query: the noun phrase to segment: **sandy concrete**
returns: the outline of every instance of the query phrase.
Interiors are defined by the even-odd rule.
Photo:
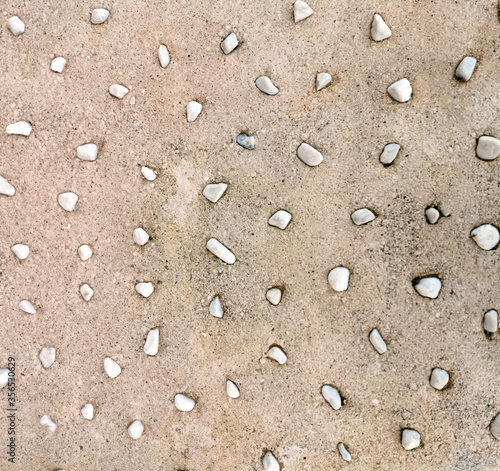
[[[492,470],[500,467],[500,444],[488,431],[489,422],[500,409],[499,341],[486,339],[480,324],[485,311],[499,308],[499,251],[482,252],[469,237],[470,230],[485,221],[499,225],[499,161],[485,162],[475,158],[475,139],[484,134],[500,136],[498,67],[500,54],[500,29],[496,1],[385,2],[310,1],[315,15],[295,26],[290,2],[108,1],[100,2],[6,1],[0,37],[1,128],[22,118],[33,124],[30,138],[1,135],[0,174],[17,187],[15,197],[0,196],[1,327],[0,367],[13,355],[17,360],[18,444],[16,466],[0,453],[0,469],[27,470],[260,470],[263,453],[271,449],[285,470]],[[413,277],[439,273],[444,285],[438,300],[421,299],[411,287]],[[387,86],[403,76],[410,80],[415,94],[409,104],[396,104],[386,93]],[[335,293],[326,282],[328,271],[339,264],[351,268],[351,282],[347,292]],[[204,249],[207,239],[214,236],[234,251],[238,260],[234,266],[225,265]],[[295,149],[305,140],[326,156],[320,167],[309,168],[296,158]],[[369,40],[370,23],[377,11],[392,29],[393,37],[379,44]],[[465,54],[480,59],[470,83],[458,83],[452,74]],[[224,197],[215,206],[200,195],[206,183],[214,181],[231,183]],[[324,383],[337,386],[348,402],[336,412],[319,395]],[[440,366],[451,373],[452,386],[440,392],[429,386],[431,368]],[[430,203],[448,207],[452,215],[432,227],[425,222],[424,210]],[[400,142],[402,149],[393,167],[384,168],[377,158],[387,142]],[[404,426],[420,431],[423,446],[407,453],[399,442]],[[160,326],[160,352],[149,358],[141,351],[148,330]],[[267,225],[267,219],[278,209],[290,210],[294,217],[285,232]],[[277,97],[264,96],[254,85],[255,78],[266,73],[281,90]],[[74,213],[64,212],[57,203],[58,193],[74,190],[81,198]],[[367,226],[354,226],[349,214],[362,207],[370,207],[379,217]],[[93,141],[100,147],[97,162],[79,161],[76,146]],[[284,367],[262,358],[270,345],[279,343],[289,356]],[[197,399],[192,413],[176,412],[172,400],[179,391]],[[378,328],[389,350],[380,357],[367,341],[371,328]],[[57,347],[56,363],[45,371],[37,358],[43,346]],[[26,33],[16,38],[7,30],[6,19],[16,14],[26,22]],[[196,123],[186,123],[185,106],[192,99],[205,105]],[[114,381],[104,374],[103,359],[110,355],[124,368]],[[226,312],[222,320],[210,317],[207,304],[219,293]],[[156,291],[148,300],[138,296],[133,287],[141,279],[155,283]],[[112,14],[103,26],[90,25],[90,10],[107,7]],[[133,243],[132,230],[140,225],[155,239],[142,248]],[[219,43],[234,30],[241,46],[226,57]],[[271,285],[285,288],[280,306],[271,306],[264,297]],[[136,442],[127,437],[127,428],[136,418],[144,423],[145,434]],[[21,242],[29,245],[32,253],[26,261],[17,261],[9,246]],[[241,131],[256,136],[256,150],[248,151],[235,144]],[[159,44],[167,44],[172,60],[167,69],[160,69],[156,55]],[[316,72],[331,72],[334,84],[316,94]],[[225,391],[226,377],[239,385],[242,397],[229,403]],[[108,87],[116,82],[131,90],[122,102],[108,95]],[[62,75],[49,71],[51,60],[60,54],[69,61]],[[33,317],[16,308],[22,298],[32,300],[39,312]],[[153,185],[140,175],[140,163],[160,171]],[[59,426],[53,434],[38,425],[42,415],[49,414]],[[342,440],[353,454],[352,464],[344,463],[335,447]],[[87,242],[95,253],[86,263],[79,260],[76,249]],[[79,411],[88,401],[96,406],[94,421],[85,421]],[[96,292],[89,304],[78,293],[82,283],[89,283]],[[7,441],[7,420],[0,420],[1,442]],[[7,409],[6,390],[1,390],[1,409]]]

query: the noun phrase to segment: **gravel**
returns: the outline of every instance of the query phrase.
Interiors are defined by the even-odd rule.
[[[7,20],[7,24],[8,28],[15,37],[24,33],[26,29],[25,24],[18,16],[13,16]]]
[[[328,277],[328,282],[334,290],[339,292],[346,291],[348,288],[350,273],[348,269],[344,267],[340,266],[333,269],[329,272]]]
[[[491,161],[496,159],[500,154],[500,140],[494,137],[490,136],[481,136],[477,141],[476,150],[476,154],[478,158],[487,161]]]
[[[402,432],[401,440],[403,448],[408,451],[416,448],[420,446],[420,433],[413,429],[408,429],[404,428]]]
[[[91,23],[95,25],[99,25],[105,23],[108,18],[110,14],[110,13],[107,9],[99,8],[98,9],[94,9],[91,14]]]
[[[388,87],[387,91],[390,96],[396,101],[402,103],[408,102],[412,96],[412,87],[408,79],[404,78],[395,82]]]
[[[484,224],[473,229],[470,234],[475,243],[482,249],[486,251],[493,250],[498,246],[500,239],[500,233],[499,229],[495,226],[491,224]]]
[[[450,379],[449,373],[445,370],[440,368],[434,368],[431,373],[430,379],[430,383],[433,388],[437,390],[441,390],[445,388],[448,384]]]
[[[458,80],[463,81],[469,81],[471,78],[476,66],[477,60],[473,57],[468,56],[463,59],[457,67],[455,71],[455,76]]]
[[[284,210],[279,210],[271,216],[268,221],[268,224],[272,226],[277,227],[282,230],[285,230],[288,226],[292,218],[292,215],[288,212]]]
[[[236,260],[235,255],[226,247],[215,238],[211,238],[207,243],[206,248],[217,257],[224,262],[228,264],[234,264]]]
[[[161,68],[165,68],[169,65],[170,61],[170,55],[167,47],[163,44],[159,46],[158,51],[158,58]]]
[[[238,46],[239,42],[235,33],[230,33],[222,42],[221,44],[221,48],[225,55],[232,53],[231,52]]]
[[[324,72],[322,73],[318,73],[316,77],[316,90],[319,91],[330,85],[332,81],[332,76],[328,73]]]
[[[342,406],[342,397],[337,389],[330,385],[323,385],[321,389],[321,393],[323,397],[334,410],[339,410]]]
[[[391,166],[394,161],[397,157],[400,149],[400,145],[396,143],[388,143],[390,144],[386,144],[379,158],[380,162],[385,166]]]
[[[50,67],[51,70],[57,73],[62,73],[67,63],[66,59],[63,57],[57,57],[52,60]]]
[[[313,11],[311,7],[305,2],[301,0],[297,0],[294,4],[294,19],[295,23],[297,23],[309,17],[313,14]]]
[[[379,14],[375,14],[372,21],[371,30],[371,36],[374,41],[379,42],[384,40],[390,37],[392,33],[390,29],[387,25],[383,19]]]
[[[196,405],[195,401],[191,398],[183,394],[176,394],[174,401],[175,406],[179,411],[188,412],[192,411]]]
[[[268,351],[266,356],[278,362],[281,366],[287,362],[287,356],[283,349],[279,346],[272,346]]]
[[[12,135],[19,135],[26,136],[26,137],[30,135],[32,131],[32,127],[31,124],[25,121],[18,121],[18,122],[11,124],[6,127],[6,133]]]
[[[258,89],[264,93],[272,96],[278,94],[279,90],[274,84],[269,77],[265,76],[261,76],[256,79],[255,83]]]
[[[56,349],[53,347],[45,347],[43,348],[42,348],[39,354],[39,359],[45,369],[47,369],[53,365],[55,361],[56,353]]]
[[[323,162],[323,155],[316,149],[310,145],[304,142],[298,147],[296,153],[299,159],[306,164],[311,167],[317,166]]]
[[[94,161],[97,159],[98,151],[98,146],[92,143],[86,143],[88,144],[84,144],[77,147],[77,157],[85,161]]]
[[[29,255],[30,253],[30,249],[28,245],[19,243],[12,246],[11,249],[18,259],[22,260],[26,259]]]

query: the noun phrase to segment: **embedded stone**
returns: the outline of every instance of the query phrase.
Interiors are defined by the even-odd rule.
[[[318,73],[316,77],[316,90],[319,91],[328,86],[332,81],[332,76],[328,73]]]
[[[400,145],[396,143],[390,143],[386,145],[385,146],[382,153],[379,158],[380,162],[385,166],[388,166],[392,164],[397,157],[398,154],[400,149]]]
[[[295,23],[297,23],[311,16],[314,12],[310,6],[305,2],[301,0],[297,0],[294,4],[294,19]]]
[[[228,186],[226,183],[216,183],[212,184],[207,184],[202,193],[207,199],[213,203],[216,203],[224,194]]]
[[[465,81],[469,81],[471,78],[476,66],[477,60],[473,57],[468,56],[463,59],[457,67],[455,71],[455,76],[458,80]]]
[[[270,358],[276,361],[277,362],[281,365],[285,364],[287,361],[287,356],[285,352],[283,351],[281,347],[277,346],[273,346],[268,350],[267,355]]]
[[[411,99],[412,95],[412,87],[408,79],[404,78],[397,81],[388,87],[387,91],[390,96],[396,101],[402,103],[407,102]]]
[[[370,210],[367,208],[363,208],[353,212],[351,215],[351,218],[354,224],[358,225],[358,226],[366,224],[372,221],[376,218],[375,214]]]
[[[211,238],[207,243],[206,248],[212,253],[225,263],[230,264],[234,264],[236,260],[235,255],[226,247],[222,244],[215,238]]]
[[[321,389],[321,393],[324,398],[330,405],[334,410],[339,410],[342,406],[342,399],[337,389],[329,385],[323,385]]]
[[[439,368],[434,368],[431,373],[430,382],[431,386],[436,390],[440,390],[444,389],[447,385],[450,379],[449,374],[446,370]]]
[[[270,288],[266,293],[266,299],[272,304],[276,306],[280,303],[282,295],[282,291],[278,288]]]
[[[496,248],[500,240],[500,233],[497,227],[490,224],[485,224],[476,228],[471,231],[471,236],[475,243],[482,249],[486,251]]]
[[[333,269],[329,272],[328,277],[328,281],[330,285],[334,290],[339,292],[346,291],[348,288],[350,273],[348,269],[340,266]]]
[[[387,347],[385,342],[377,329],[373,329],[370,333],[369,335],[369,339],[371,343],[374,348],[379,354],[383,354],[387,351]]]
[[[109,377],[113,379],[117,377],[121,374],[121,368],[116,361],[115,361],[109,357],[104,358],[104,369],[106,373]]]
[[[426,277],[420,279],[415,285],[414,283],[414,288],[421,296],[433,299],[437,298],[440,292],[442,285],[441,280],[437,277]]]
[[[231,33],[222,41],[221,46],[222,51],[226,54],[226,55],[230,53],[237,47],[239,43],[237,37],[235,33]]]
[[[379,14],[375,14],[372,21],[371,30],[371,36],[374,41],[378,42],[386,39],[390,37],[392,33],[390,29],[387,25],[383,19]]]
[[[296,153],[300,160],[309,166],[313,167],[318,165],[323,162],[323,155],[316,149],[310,145],[304,142],[298,147]]]
[[[85,161],[94,161],[97,159],[98,149],[97,145],[96,145],[92,143],[86,143],[88,144],[81,145],[77,147],[77,157]]]
[[[477,141],[476,149],[476,153],[477,157],[483,160],[490,161],[495,160],[500,154],[500,140],[495,138],[491,136],[481,136]]]
[[[268,95],[274,96],[275,95],[279,92],[279,90],[274,84],[269,77],[265,76],[261,76],[257,78],[255,82],[258,89],[264,93]]]
[[[159,328],[154,328],[149,331],[144,345],[144,351],[147,355],[152,356],[157,355],[159,348]]]

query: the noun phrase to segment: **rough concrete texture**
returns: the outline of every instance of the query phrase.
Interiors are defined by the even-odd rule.
[[[486,162],[475,158],[476,139],[483,134],[500,136],[499,93],[500,24],[495,0],[385,1],[381,3],[310,0],[314,15],[294,25],[293,2],[112,0],[71,2],[6,0],[0,36],[1,174],[17,188],[15,197],[0,196],[0,238],[1,368],[15,356],[18,403],[16,465],[8,464],[6,451],[0,455],[1,470],[261,470],[263,454],[270,449],[285,470],[499,470],[500,444],[487,429],[500,407],[499,341],[487,339],[482,330],[483,312],[499,308],[499,251],[482,252],[468,235],[480,223],[499,224],[499,161]],[[444,284],[438,300],[422,299],[411,286],[414,277],[438,273]],[[413,97],[407,105],[394,102],[386,93],[387,86],[405,76],[413,85]],[[343,264],[351,270],[349,290],[335,293],[327,283],[328,270]],[[239,261],[228,267],[206,250],[205,243],[214,236],[234,252]],[[317,168],[306,167],[294,153],[303,140],[318,149],[326,159]],[[392,30],[391,38],[377,44],[369,38],[371,21],[378,11]],[[454,79],[455,66],[467,55],[478,58],[478,65],[468,84]],[[323,383],[337,387],[347,402],[336,412],[320,396]],[[220,181],[231,185],[215,206],[201,195],[205,184]],[[436,392],[428,382],[433,366],[450,371],[451,387]],[[422,445],[409,453],[401,447],[401,429],[410,427],[421,433]],[[160,351],[154,358],[142,352],[148,330],[160,327]],[[396,163],[386,169],[378,158],[388,142],[402,144]],[[294,215],[286,231],[268,226],[267,219],[280,208]],[[34,125],[31,137],[9,136],[2,130],[21,119]],[[349,214],[364,206],[379,217],[367,226],[354,226]],[[57,195],[72,190],[81,197],[73,214],[59,208]],[[75,148],[89,141],[99,145],[96,162],[78,160]],[[274,97],[260,93],[253,80],[267,74],[281,91]],[[198,401],[192,413],[177,412],[172,401],[181,392]],[[431,204],[452,212],[433,226],[426,223],[424,210]],[[367,338],[376,327],[389,346],[385,355],[376,354]],[[57,348],[55,364],[45,371],[37,356],[44,345]],[[284,366],[263,357],[273,343],[282,346],[289,359]],[[102,361],[109,355],[122,366],[122,374],[113,381],[105,375]],[[26,32],[15,38],[6,27],[7,18],[15,14],[26,23]],[[240,46],[226,57],[219,44],[231,31],[237,34]],[[107,7],[112,14],[102,26],[89,23],[92,8]],[[218,293],[226,313],[221,320],[209,315],[208,303]],[[204,105],[195,123],[186,122],[186,104],[193,99]],[[143,227],[154,239],[141,248],[131,239],[134,227]],[[157,289],[147,300],[133,289],[139,280],[152,281]],[[264,294],[275,285],[285,290],[279,307],[270,305]],[[254,151],[245,150],[235,142],[239,132],[257,137]],[[144,435],[137,441],[128,438],[127,428],[135,419],[144,423]],[[131,91],[122,101],[108,95],[109,85],[123,83]],[[28,243],[32,253],[20,262],[9,249],[15,243]],[[242,397],[229,403],[225,389],[226,378],[238,384]],[[158,63],[157,48],[166,43],[172,62],[163,70]],[[316,93],[316,73],[330,72],[333,84]],[[69,61],[62,75],[50,71],[51,60],[60,55]],[[86,263],[79,259],[76,249],[87,242],[95,253]],[[31,300],[39,312],[30,316],[16,307],[23,298]],[[154,184],[141,177],[140,164],[159,170]],[[345,464],[336,449],[340,441],[348,446],[354,461]],[[79,412],[87,402],[95,405],[95,418],[87,422]],[[53,434],[39,425],[45,413],[58,424]],[[78,293],[84,282],[96,291],[88,304]],[[5,445],[8,423],[0,419],[0,437]],[[2,389],[0,408],[7,409],[7,389]]]

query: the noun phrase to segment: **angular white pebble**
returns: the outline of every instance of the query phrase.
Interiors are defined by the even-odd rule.
[[[255,83],[258,89],[264,93],[268,95],[274,96],[275,95],[279,92],[279,90],[273,83],[269,77],[265,76],[261,76],[256,79]]]
[[[122,99],[128,92],[129,94],[129,89],[119,84],[114,84],[109,87],[109,94],[120,99]]]
[[[98,151],[98,146],[92,143],[86,143],[88,144],[81,145],[77,147],[77,157],[85,161],[95,161],[97,157]]]
[[[14,16],[10,18],[9,18],[7,22],[7,25],[9,29],[14,36],[17,36],[24,33],[26,28],[24,23],[18,16]]]
[[[230,398],[235,399],[240,397],[240,392],[238,386],[233,382],[227,379],[226,384],[226,390],[227,394]]]
[[[471,231],[471,236],[475,243],[482,249],[486,251],[494,249],[498,244],[500,240],[500,233],[497,227],[490,224],[485,224],[476,228]]]
[[[350,462],[352,459],[352,457],[349,451],[346,446],[342,443],[338,443],[337,448],[338,446],[338,450],[341,456],[345,461]]]
[[[500,155],[500,140],[491,136],[482,136],[477,140],[476,153],[477,157],[483,160],[489,161],[494,160]]]
[[[273,346],[268,350],[267,355],[270,358],[276,361],[277,362],[281,365],[285,364],[287,361],[287,356],[285,352],[283,351],[281,347],[277,346]]]
[[[262,460],[262,463],[264,471],[280,471],[280,467],[279,463],[275,457],[272,453],[268,451],[264,456]]]
[[[26,300],[22,300],[19,304],[20,311],[21,310],[29,314],[36,314],[36,309],[32,303],[30,301]]]
[[[206,248],[212,253],[225,263],[230,264],[234,264],[236,260],[235,255],[226,247],[215,238],[211,238],[207,243]]]
[[[397,81],[388,87],[387,91],[390,96],[396,101],[402,103],[407,102],[411,99],[412,95],[412,87],[408,79],[404,78]]]
[[[92,420],[94,416],[94,408],[92,404],[88,403],[81,409],[81,413],[83,417],[87,420]]]
[[[390,37],[392,33],[390,29],[387,25],[383,19],[379,14],[375,14],[372,22],[371,29],[371,36],[373,40],[378,42],[386,39]]]
[[[115,361],[109,357],[104,358],[104,369],[106,373],[109,377],[113,379],[117,377],[121,374],[121,368],[116,361]]]
[[[402,433],[401,439],[403,448],[408,451],[417,448],[420,444],[420,434],[416,430],[410,429],[404,429]]]
[[[484,314],[483,321],[483,328],[486,332],[491,333],[496,333],[498,329],[498,312],[495,310],[489,310]]]
[[[301,0],[297,0],[294,4],[294,19],[295,23],[299,22],[309,17],[313,14],[313,11],[311,7],[305,2]]]
[[[309,166],[313,167],[318,165],[323,162],[323,155],[316,149],[310,145],[304,142],[298,147],[296,153],[300,160]]]
[[[266,293],[266,299],[272,304],[276,306],[280,303],[282,296],[282,292],[283,291],[278,288],[270,288]]]
[[[24,121],[20,121],[15,123],[11,124],[6,127],[6,132],[7,134],[28,136],[31,134],[32,130],[32,126],[28,122]]]
[[[65,67],[67,62],[65,58],[63,57],[57,57],[52,60],[50,67],[51,70],[58,73],[62,73]]]
[[[284,210],[279,210],[271,216],[268,221],[269,225],[277,227],[282,230],[285,230],[292,218],[292,215],[288,212]]]
[[[39,354],[39,359],[41,362],[44,368],[47,369],[51,366],[52,366],[55,361],[56,353],[56,349],[53,347],[45,347],[43,348],[42,348]]]
[[[61,207],[65,210],[69,212],[73,211],[74,210],[79,198],[78,197],[75,193],[71,192],[66,192],[58,195],[58,201]]]
[[[80,288],[80,293],[84,300],[86,301],[90,301],[94,294],[94,290],[87,284],[85,282]]]
[[[465,81],[469,81],[473,73],[476,66],[477,60],[473,57],[468,56],[463,59],[457,67],[455,71],[455,76],[458,80]]]
[[[369,339],[371,343],[374,348],[379,354],[383,354],[387,351],[387,347],[385,342],[377,329],[373,329],[370,333],[369,335]]]
[[[8,383],[9,379],[10,375],[9,377],[10,370],[8,369],[0,369],[0,389],[5,387]]]
[[[354,224],[358,225],[363,225],[368,223],[372,221],[376,218],[375,214],[370,210],[367,208],[363,208],[353,212],[351,215],[351,218]]]
[[[249,136],[243,133],[237,136],[237,143],[244,148],[248,150],[253,150],[255,147],[255,137],[253,136]]]
[[[142,423],[138,420],[135,420],[128,428],[127,432],[130,438],[134,439],[135,440],[139,439],[142,435],[144,431],[144,427]]]
[[[15,187],[9,183],[6,179],[1,176],[0,177],[0,194],[2,194],[8,196],[14,196],[15,194]]]
[[[228,186],[226,183],[218,183],[216,184],[207,184],[202,193],[210,202],[215,203],[222,197],[226,190]]]
[[[342,399],[337,389],[329,385],[323,385],[321,389],[321,393],[324,398],[331,406],[335,410],[339,410],[342,406]]]
[[[149,331],[144,345],[144,351],[147,355],[152,356],[157,355],[159,348],[159,328],[154,328]]]
[[[187,121],[190,122],[194,122],[200,114],[202,110],[203,106],[202,104],[196,101],[191,101],[187,104],[186,108],[187,116]]]
[[[385,146],[379,158],[380,161],[383,165],[388,166],[392,164],[397,157],[398,154],[400,149],[400,145],[396,143],[390,143],[386,145]]]
[[[162,68],[166,68],[169,65],[170,61],[170,57],[168,49],[165,45],[160,45],[158,49],[158,56],[159,62]]]
[[[211,302],[209,306],[209,311],[211,315],[218,318],[222,318],[223,316],[223,310],[219,296],[216,296]]]
[[[86,261],[92,257],[93,252],[91,248],[86,244],[82,244],[78,249],[78,254],[79,256],[82,261]]]
[[[328,281],[331,287],[336,291],[340,292],[348,290],[349,279],[350,273],[348,269],[340,266],[333,269],[329,272],[328,277]]]
[[[144,178],[149,181],[154,181],[157,177],[157,176],[154,170],[146,166],[142,166],[141,168],[141,172]]]
[[[110,14],[110,13],[107,9],[99,8],[98,9],[94,9],[91,14],[91,23],[95,25],[99,25],[105,22],[108,18]]]
[[[192,411],[196,404],[194,400],[188,397],[183,394],[176,394],[174,401],[175,406],[179,411],[188,412]]]
[[[147,298],[152,295],[154,291],[154,287],[152,283],[150,282],[141,282],[136,284],[135,288],[137,292],[138,293],[144,297]]]
[[[440,218],[441,215],[438,209],[434,207],[430,207],[425,210],[425,215],[427,220],[429,224],[436,224]]]
[[[231,33],[222,41],[221,46],[222,51],[226,54],[226,55],[230,53],[238,46],[239,42],[235,33]]]
[[[12,252],[16,255],[18,259],[23,260],[25,259],[29,256],[30,252],[29,246],[25,244],[15,244],[15,245],[11,247]]]
[[[437,298],[440,292],[442,285],[441,280],[437,277],[426,277],[420,279],[414,286],[415,289],[421,296],[433,299]]]
[[[490,424],[490,432],[496,439],[500,440],[500,414],[497,414]]]
[[[437,390],[441,390],[446,387],[449,381],[450,377],[448,372],[443,369],[439,368],[434,368],[431,373],[430,383],[433,388]]]
[[[332,82],[332,76],[328,73],[318,73],[316,77],[316,90],[319,91],[326,87],[327,86]]]
[[[149,235],[144,229],[140,228],[135,228],[133,232],[133,239],[135,243],[141,246],[143,246],[150,240],[150,236]]]
[[[52,432],[54,432],[55,431],[57,427],[55,423],[48,415],[45,415],[41,418],[40,423],[44,428],[45,428]]]

